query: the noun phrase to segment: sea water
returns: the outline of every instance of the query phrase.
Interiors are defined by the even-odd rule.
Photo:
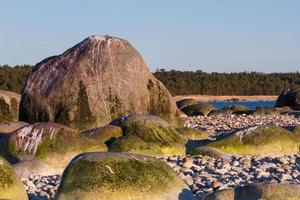
[[[216,101],[214,102],[210,102],[210,104],[211,104],[216,107],[216,108],[221,109],[228,106],[237,105],[241,105],[246,106],[250,109],[254,109],[258,106],[265,107],[274,107],[276,102],[277,101],[248,101],[232,102],[224,102]]]

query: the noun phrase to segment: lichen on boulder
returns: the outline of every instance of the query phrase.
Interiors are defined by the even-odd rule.
[[[56,196],[56,200],[68,200],[79,199],[84,200],[95,199],[95,197],[100,200],[126,200],[130,199],[139,200],[195,200],[195,199],[192,193],[177,176],[175,172],[165,163],[154,158],[134,154],[118,153],[98,153],[87,153],[76,156],[70,163],[63,173],[63,177]]]
[[[0,199],[22,200],[26,200],[28,199],[27,194],[23,185],[21,182],[18,178],[13,169],[10,165],[4,158],[0,157]]]
[[[206,131],[200,130],[198,130],[194,128],[182,127],[184,128],[177,128],[176,131],[177,131],[183,136],[190,140],[202,140],[209,139],[208,134],[207,135]]]
[[[264,183],[266,184],[257,184],[242,186],[239,187],[226,189],[214,192],[207,195],[203,200],[251,200],[260,200],[258,199],[267,200],[296,200],[300,199],[300,189],[299,185],[287,184],[286,184]]]
[[[124,152],[139,153],[152,156],[171,155],[176,154],[181,155],[185,155],[185,146],[187,139],[182,136],[164,120],[158,117],[150,115],[130,115],[116,120],[111,123],[117,125],[118,125],[122,128],[123,132],[123,137],[117,139],[114,143],[109,146],[109,151],[118,152]]]
[[[287,154],[297,154],[300,143],[300,139],[292,132],[284,128],[277,126],[257,126],[237,131],[224,137],[222,137],[205,145],[206,146],[215,149],[217,149],[223,152],[231,154],[252,155],[263,155],[265,156],[270,155],[277,156]]]
[[[104,126],[89,130],[83,132],[82,134],[96,141],[98,141],[106,144],[107,145],[111,144],[113,142],[118,138],[122,137],[123,135],[122,129],[118,126],[111,125],[107,125],[105,126]]]
[[[84,152],[97,151],[107,151],[106,141],[104,137],[103,141],[93,136],[82,134],[62,125],[54,123],[38,123],[26,126],[4,136],[1,141],[1,153],[12,163],[19,163],[24,161],[28,161],[32,160],[32,163],[36,163],[35,169],[40,168],[42,171],[43,166],[63,170],[74,156]],[[24,162],[24,166],[30,166],[30,163]]]

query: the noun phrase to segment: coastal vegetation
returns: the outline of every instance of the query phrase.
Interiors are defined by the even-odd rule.
[[[204,72],[200,70],[194,71],[182,71],[172,70],[168,71],[164,69],[159,69],[153,73],[155,77],[161,81],[173,95],[191,95],[195,94],[212,95],[278,95],[283,91],[289,89],[296,89],[300,87],[300,72],[280,73],[271,73],[249,72],[219,73],[215,72],[211,73]],[[20,93],[24,87],[28,77],[33,70],[33,67],[29,65],[17,65],[13,67],[8,65],[0,65],[0,89]]]
[[[271,73],[249,72],[220,73],[215,72],[211,73],[204,72],[200,70],[194,71],[179,71],[175,70],[167,71],[163,69],[158,69],[153,75],[162,82],[173,95],[192,95],[196,94],[211,95],[279,95],[283,91],[289,89],[296,89],[300,87],[300,72],[280,73]]]
[[[21,93],[26,83],[28,77],[31,72],[32,72],[33,68],[32,66],[28,65],[17,65],[13,67],[8,65],[0,65],[0,89],[2,90],[13,91],[11,92]]]

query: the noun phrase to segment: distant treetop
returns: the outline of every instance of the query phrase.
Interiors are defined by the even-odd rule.
[[[300,72],[278,73],[244,72],[220,73],[216,72],[210,73],[204,72],[200,70],[194,71],[184,71],[157,69],[155,73],[152,74],[163,83],[173,95],[252,95],[279,95],[284,90],[290,89],[294,90],[300,88]],[[31,73],[34,67],[30,65],[17,65],[13,67],[6,65],[0,65],[0,90],[6,90],[21,93],[26,83],[28,77]]]
[[[283,90],[300,88],[300,72],[280,73],[272,73],[250,72],[219,73],[217,72],[209,73],[198,70],[196,71],[178,71],[174,70],[168,71],[164,69],[158,69],[154,74],[156,78],[163,82],[172,94],[173,95],[247,95],[279,95]]]

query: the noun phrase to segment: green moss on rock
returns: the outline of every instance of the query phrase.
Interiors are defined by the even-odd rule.
[[[52,167],[65,168],[66,166],[73,157],[79,154],[84,152],[99,151],[107,152],[107,147],[104,142],[106,139],[100,140],[100,136],[97,138],[87,135],[82,134],[73,130],[69,128],[58,124],[52,123],[37,123],[37,124],[26,126],[10,134],[8,139],[6,143],[1,147],[3,153],[7,158],[16,160],[21,161],[31,159],[37,159],[42,161],[46,164]]]
[[[7,161],[1,157],[0,158],[0,199],[6,199],[27,200],[28,198],[24,187],[20,180],[17,177],[14,171]]]
[[[226,153],[234,154],[251,155],[275,155],[292,154],[296,154],[298,150],[298,146],[300,145],[299,139],[290,131],[284,128],[277,126],[263,126],[259,127],[253,127],[248,129],[242,130],[225,137],[209,143],[205,145],[212,148],[217,149]]]
[[[230,113],[239,114],[248,113],[246,112],[250,109],[246,106],[242,105],[231,105],[233,106],[228,106],[222,109],[222,110],[230,112]]]
[[[123,151],[135,153],[140,153],[148,155],[169,155],[174,154],[185,155],[185,145],[187,140],[183,137],[165,121],[155,116],[147,115],[130,115],[119,124],[123,131],[124,137],[120,138],[109,147],[109,151]]]
[[[191,152],[188,153],[192,156],[197,155],[207,156],[212,157],[217,159],[220,158],[225,160],[229,160],[229,159],[228,155],[227,155],[222,152],[218,150],[206,147],[196,147],[198,148],[194,148]]]
[[[208,135],[205,131],[201,131],[194,128],[182,127],[184,128],[178,128],[176,129],[177,131],[178,132],[183,136],[190,140],[203,140],[208,139]]]
[[[104,126],[89,130],[83,132],[82,134],[96,141],[98,141],[104,143],[108,145],[123,135],[122,129],[120,127],[112,125],[107,125],[105,126]]]
[[[79,155],[73,159],[65,170],[63,174],[62,180],[57,193],[56,199],[59,200],[80,199],[85,200],[94,198],[96,195],[98,200],[126,200],[130,199],[139,200],[150,200],[154,199],[159,200],[168,199],[172,200],[178,199],[179,195],[183,195],[182,200],[193,200],[194,198],[192,194],[181,181],[169,166],[162,162],[153,158],[133,154],[111,153],[88,153]],[[184,192],[185,194],[180,194]]]
[[[290,111],[292,111],[287,107],[278,108],[268,107],[262,107],[258,106],[258,108],[257,106],[253,112],[254,115],[275,115],[284,114]]]
[[[185,107],[188,106],[195,104],[197,104],[197,101],[195,99],[187,98],[189,99],[185,99],[179,100],[176,102],[177,106],[180,110]]]

